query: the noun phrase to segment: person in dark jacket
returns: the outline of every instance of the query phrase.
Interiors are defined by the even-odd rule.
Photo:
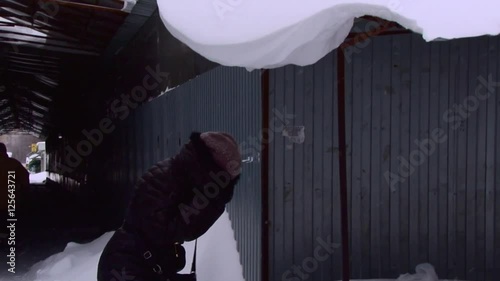
[[[3,216],[7,217],[8,205],[15,206],[15,211],[21,211],[19,207],[24,204],[22,204],[21,200],[29,186],[29,173],[23,165],[17,160],[8,156],[6,147],[4,143],[0,143],[0,187],[2,194],[0,197],[0,210]],[[14,184],[15,188],[8,188]],[[12,200],[12,204],[8,203],[11,198]],[[12,190],[12,193],[9,193],[8,190]],[[10,196],[15,198],[8,197]]]
[[[22,244],[25,231],[19,228],[24,225],[24,214],[27,207],[26,200],[29,187],[29,173],[21,163],[17,160],[8,156],[6,147],[4,143],[0,143],[0,188],[1,192],[0,201],[0,218],[4,224],[8,218],[15,218],[20,220],[15,223],[17,241],[17,245],[9,244],[6,236],[0,237],[0,249],[3,253],[12,246],[16,246],[17,250],[20,251],[20,244]],[[0,233],[7,231],[5,228]]]
[[[134,194],[122,225],[114,234],[104,249],[99,261],[97,276],[98,281],[129,280],[140,281],[175,280],[174,275],[185,267],[185,253],[181,243],[195,240],[206,232],[224,212],[226,204],[232,199],[234,188],[240,177],[241,157],[237,143],[230,134],[219,132],[207,132],[203,133],[193,132],[190,137],[190,141],[182,147],[181,151],[173,157],[160,162],[148,170],[137,183]]]

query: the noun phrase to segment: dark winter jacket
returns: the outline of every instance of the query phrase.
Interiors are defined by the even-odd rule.
[[[190,142],[181,149],[180,153],[172,158],[159,162],[147,171],[136,185],[135,193],[130,204],[122,227],[117,230],[105,248],[100,258],[98,270],[98,281],[120,280],[116,275],[123,275],[134,276],[134,281],[164,280],[159,278],[141,256],[144,243],[167,263],[172,262],[173,256],[172,245],[177,242],[191,241],[201,236],[211,227],[224,211],[226,204],[231,200],[235,185],[240,177],[231,180],[221,168],[216,165],[208,149],[200,138],[200,133],[193,133],[190,138]],[[203,188],[216,183],[219,188],[218,192],[208,192]],[[163,271],[176,272],[177,270],[167,264],[163,266]],[[199,196],[203,194],[208,196]]]

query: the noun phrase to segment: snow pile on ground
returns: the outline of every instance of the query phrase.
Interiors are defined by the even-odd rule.
[[[369,280],[365,279],[361,280],[351,280],[354,281],[459,281],[457,280],[450,280],[438,279],[438,277],[435,271],[433,266],[431,264],[425,263],[426,264],[421,264],[416,267],[416,273],[414,274],[407,273],[407,274],[402,275],[397,279],[371,279]]]
[[[104,247],[113,234],[112,232],[108,232],[92,242],[87,244],[68,243],[68,244],[63,252],[56,254],[34,265],[29,272],[25,274],[21,280],[24,281],[87,281],[96,280],[97,272],[97,263]]]
[[[30,174],[29,176],[30,184],[45,184],[48,177],[49,177],[49,173],[47,172],[39,172],[41,173]]]
[[[416,273],[414,274],[405,274],[400,276],[396,281],[439,281],[437,280],[446,281],[453,281],[451,280],[438,279],[438,277],[435,271],[433,266],[431,264],[425,263],[426,264],[421,264],[416,267]],[[455,281],[459,281],[457,280],[455,279]]]
[[[225,212],[208,232],[198,240],[197,265],[197,273],[199,281],[211,281],[215,280],[226,281],[244,281],[242,267],[240,263],[239,253],[237,252],[236,243],[228,214]],[[108,232],[92,242],[87,244],[83,244],[69,243],[63,252],[52,256],[34,265],[29,272],[24,275],[20,280],[25,281],[89,281],[96,280],[97,272],[97,265],[101,254],[106,244],[112,236],[113,232]],[[191,267],[191,263],[193,256],[194,242],[184,244],[187,254],[186,261],[186,267],[181,273],[188,273]]]
[[[396,280],[399,281],[438,281],[438,277],[432,265],[428,264],[421,264],[416,267],[416,273],[414,274],[408,274],[402,275]]]
[[[496,35],[500,33],[500,18],[497,13],[500,8],[500,0],[459,1],[451,0],[332,0],[328,1],[320,0],[305,1],[301,0],[198,0],[165,0],[158,3],[161,18],[166,27],[174,36],[197,52],[211,60],[227,66],[241,66],[249,69],[270,68],[282,66],[288,64],[306,65],[313,64],[341,44],[348,34],[353,25],[354,18],[366,15],[376,16],[390,21],[394,21],[415,32],[422,33],[425,40],[462,38],[489,34]]]

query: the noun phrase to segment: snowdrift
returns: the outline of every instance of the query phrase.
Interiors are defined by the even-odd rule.
[[[500,1],[494,0],[460,1],[448,0],[435,1],[431,0],[333,0],[329,1],[319,0],[302,1],[298,0],[188,0],[184,1],[172,0],[158,1],[161,19],[166,27],[174,36],[200,54],[211,60],[223,65],[244,67],[248,69],[273,68],[289,64],[294,64],[302,66],[315,63],[342,43],[352,27],[355,17],[370,15],[397,22],[406,28],[423,35],[424,40],[464,38],[485,35],[496,35],[500,33],[500,19],[497,12],[500,8]]]
[[[92,242],[85,244],[69,243],[63,251],[35,264],[30,271],[20,278],[14,280],[29,281],[90,281],[97,280],[97,267],[100,256],[105,246],[113,234],[113,232],[108,232]],[[214,280],[227,281],[244,281],[242,268],[239,255],[237,251],[236,242],[227,211],[219,219],[209,231],[198,240],[197,264],[198,278],[199,281],[210,281]],[[187,254],[187,263],[183,273],[188,273],[190,270],[194,247],[194,242],[184,244]],[[5,281],[10,281],[15,279],[12,277],[7,277],[0,280]]]
[[[89,281],[96,280],[98,261],[105,246],[114,232],[108,232],[92,242],[86,244],[68,243],[63,252],[53,255],[46,259],[35,264],[30,271],[22,276],[0,278],[1,281],[17,280],[22,281]],[[198,281],[211,281],[215,280],[226,281],[244,281],[243,274],[243,269],[240,263],[240,259],[227,211],[221,217],[207,233],[199,239],[197,261]],[[374,279],[357,281],[449,281],[439,279],[434,270],[433,266],[429,264],[417,265],[415,274],[405,274],[396,279]],[[187,264],[182,273],[189,273],[191,262],[193,257],[194,243],[185,243]]]
[[[49,178],[49,173],[47,172],[39,172],[41,173],[30,174],[29,177],[30,184],[41,185],[46,184],[47,178]]]

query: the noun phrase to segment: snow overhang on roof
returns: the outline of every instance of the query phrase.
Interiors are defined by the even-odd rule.
[[[425,40],[450,39],[488,35],[498,35],[500,31],[500,18],[498,14],[500,7],[500,0],[461,1],[449,0],[436,1],[432,0],[334,0],[330,1],[318,0],[303,1],[295,0],[252,0],[211,0],[183,1],[166,0],[158,2],[161,17],[168,30],[178,39],[208,59],[227,66],[241,66],[249,69],[274,68],[293,63],[301,66],[313,64],[344,42],[352,27],[355,18],[367,15],[375,16],[389,21],[393,21],[410,30],[422,34]]]

